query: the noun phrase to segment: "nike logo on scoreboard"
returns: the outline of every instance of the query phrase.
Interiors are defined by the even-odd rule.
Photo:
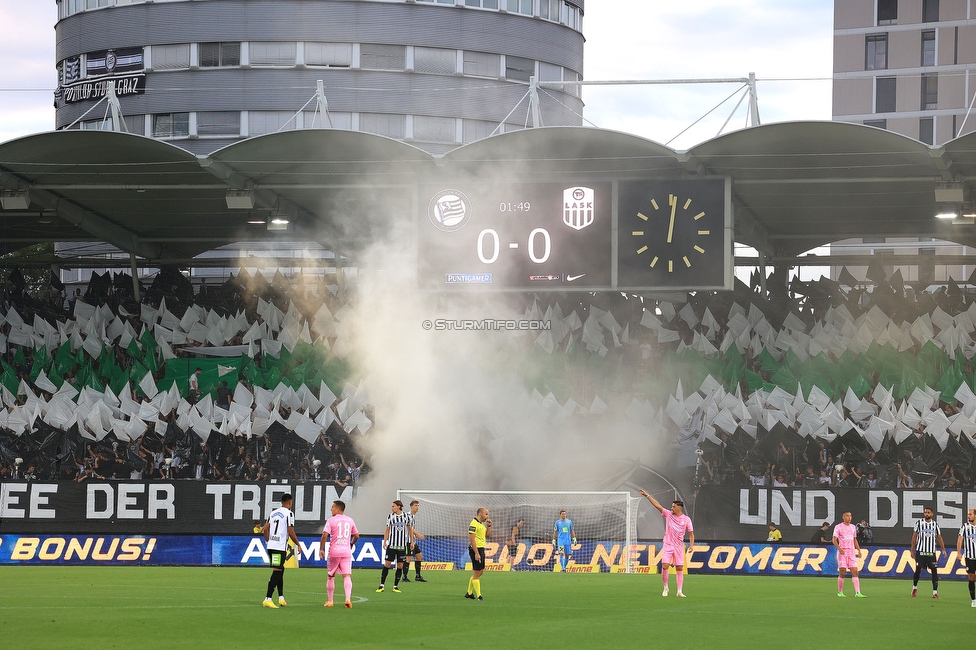
[[[567,282],[572,282],[576,280],[585,276],[585,274],[573,275],[571,275],[567,274],[566,279]]]

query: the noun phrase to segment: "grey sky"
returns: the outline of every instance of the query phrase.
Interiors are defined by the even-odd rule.
[[[584,20],[586,80],[608,80],[743,77],[754,71],[759,79],[759,105],[762,122],[815,119],[830,120],[833,2],[829,0],[693,0],[677,3],[660,0],[588,0]],[[0,142],[54,128],[53,91],[57,83],[54,65],[54,26],[57,14],[54,0],[0,0],[0,59],[6,63],[0,70]],[[633,133],[664,144],[732,93],[738,85],[724,84],[703,86],[585,87],[585,119],[599,127]],[[669,146],[682,150],[715,136],[738,99],[737,95]],[[726,132],[744,127],[745,103],[729,123]],[[812,79],[819,81],[771,81],[775,79]],[[25,89],[42,89],[42,92],[21,92]]]

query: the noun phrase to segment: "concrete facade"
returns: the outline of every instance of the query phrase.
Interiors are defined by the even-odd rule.
[[[59,0],[56,54],[60,85],[56,97],[56,128],[105,128],[105,102],[92,109],[111,80],[115,82],[127,131],[165,140],[202,155],[242,139],[286,129],[319,128],[324,124],[315,99],[317,83],[321,79],[333,128],[371,132],[405,141],[432,153],[442,153],[494,133],[521,129],[529,122],[528,78],[535,75],[541,81],[578,81],[583,71],[582,0],[133,0]],[[545,89],[539,92],[545,126],[581,125],[583,104],[579,87],[566,87],[564,91]]]

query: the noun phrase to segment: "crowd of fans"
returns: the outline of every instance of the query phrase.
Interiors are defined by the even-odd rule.
[[[774,283],[768,294],[737,281],[734,292],[688,294],[688,302],[678,304],[617,293],[575,294],[526,294],[513,298],[520,316],[553,324],[547,331],[510,333],[514,344],[502,346],[522,384],[554,415],[550,422],[624,414],[651,435],[672,444],[679,463],[701,484],[790,486],[972,488],[976,474],[976,378],[973,367],[976,297],[956,285],[911,288],[896,275],[866,285],[831,281]],[[94,441],[77,422],[65,432],[39,417],[21,434],[0,427],[0,478],[14,475],[81,480],[92,478],[178,478],[220,480],[307,479],[354,485],[370,467],[359,444],[374,416],[365,402],[357,420],[306,376],[305,403],[299,392],[301,360],[291,360],[269,371],[259,353],[235,367],[230,388],[217,382],[197,397],[190,386],[179,388],[215,431],[199,432],[172,403],[145,432],[129,437],[114,430]],[[254,324],[261,324],[269,343],[303,346],[296,333],[304,326],[303,341],[333,353],[351,345],[331,317],[350,305],[348,296],[327,279],[238,277],[196,293],[179,272],[163,271],[137,304],[129,275],[96,276],[85,293],[69,300],[55,290],[37,300],[8,285],[0,301],[0,315],[15,312],[23,321],[45,320],[53,332],[76,313],[76,300],[121,318],[132,335],[115,338],[109,362],[120,368],[142,368],[163,386],[168,358],[195,358],[200,346],[246,346]],[[160,309],[179,321],[189,309],[207,310],[237,324],[223,341],[185,339],[163,354],[137,333],[147,331],[146,305],[159,333]],[[12,344],[10,323],[1,321],[0,334],[7,338],[2,359],[32,393],[51,403],[53,392],[37,384],[37,346]],[[260,432],[250,430],[260,418],[241,418],[233,388],[239,382],[256,396],[250,410],[267,410]],[[138,386],[134,370],[118,410],[154,399]],[[83,391],[93,383],[75,365],[56,379]],[[313,437],[296,435],[295,415],[317,422],[321,430]],[[22,389],[14,396],[20,407],[32,400]],[[271,393],[279,379],[295,391]],[[74,343],[68,353],[82,355]],[[279,314],[269,318],[268,304]]]
[[[97,309],[107,308],[129,331],[152,331],[152,324],[140,319],[146,307],[158,311],[162,305],[179,320],[189,308],[232,316],[238,313],[248,323],[264,323],[259,306],[275,305],[279,312],[301,313],[302,323],[315,324],[314,314],[323,308],[337,313],[346,301],[325,278],[306,285],[301,278],[286,280],[277,274],[272,282],[243,274],[217,287],[202,287],[197,293],[181,273],[165,269],[146,290],[141,304],[135,300],[131,277],[124,274],[94,276],[86,291],[67,296],[63,287],[48,287],[35,298],[11,275],[0,298],[0,342],[3,376],[0,434],[0,480],[11,478],[49,480],[130,479],[185,479],[242,481],[277,479],[329,481],[340,488],[358,483],[371,469],[360,444],[367,427],[343,426],[351,420],[323,380],[310,391],[293,369],[304,361],[285,352],[272,374],[283,382],[264,391],[255,381],[267,379],[259,370],[270,361],[257,352],[252,359],[226,361],[219,379],[201,390],[198,379],[170,380],[170,388],[151,397],[144,387],[167,383],[167,362],[186,359],[184,366],[206,363],[196,353],[213,342],[185,339],[162,354],[152,338],[139,337],[149,345],[132,345],[136,337],[118,336],[95,357],[67,340],[61,343],[63,357],[48,353],[43,341],[47,323],[56,332],[76,315],[78,303]],[[84,418],[58,419],[58,409],[83,411],[92,396],[109,405],[111,418]],[[36,340],[26,345],[16,343],[19,322],[31,324]],[[325,337],[312,330],[307,338],[322,345],[335,345],[337,333]],[[371,422],[373,414],[369,404],[359,404],[360,422]],[[136,368],[144,367],[151,380],[139,388]],[[241,345],[244,332],[238,331],[223,344]],[[229,387],[244,386],[246,401]],[[303,435],[296,434],[295,422],[307,424]],[[260,432],[251,431],[256,422],[263,422]],[[129,431],[119,427],[124,422],[134,425]],[[114,425],[101,430],[102,419]]]

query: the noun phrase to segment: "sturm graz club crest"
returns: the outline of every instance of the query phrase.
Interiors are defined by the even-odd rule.
[[[438,192],[431,198],[428,208],[428,216],[432,224],[439,229],[446,232],[452,232],[461,229],[469,220],[471,216],[471,203],[464,193],[453,189],[446,189]]]
[[[563,190],[563,220],[565,224],[577,230],[581,230],[594,222],[594,190],[586,187],[574,187]]]
[[[110,74],[114,73],[118,60],[115,50],[108,50],[106,56],[105,63],[107,72]]]

